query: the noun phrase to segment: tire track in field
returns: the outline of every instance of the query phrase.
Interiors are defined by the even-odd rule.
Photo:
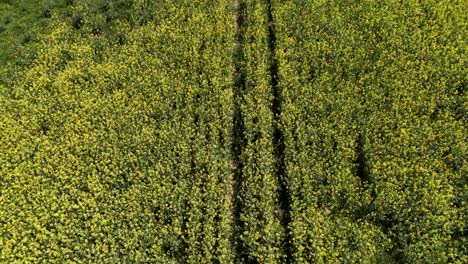
[[[284,134],[280,126],[282,99],[281,90],[278,84],[278,62],[276,58],[276,39],[275,30],[272,12],[272,0],[267,0],[267,13],[268,35],[268,45],[270,57],[270,72],[273,100],[271,110],[273,114],[273,142],[276,168],[275,169],[278,178],[279,202],[282,213],[281,222],[285,231],[285,237],[283,242],[284,246],[284,251],[286,255],[286,263],[291,263],[293,255],[293,250],[289,225],[291,221],[291,197],[288,191],[285,158],[284,154],[285,148]]]
[[[243,65],[244,60],[243,41],[244,43],[243,27],[244,19],[243,14],[245,7],[243,0],[234,0],[234,6],[235,10],[234,19],[236,34],[234,46],[234,60],[235,68],[233,84],[233,96],[234,110],[232,142],[231,150],[233,158],[233,172],[234,176],[232,185],[233,214],[233,225],[234,223],[232,242],[234,246],[235,256],[236,262],[240,262],[245,256],[243,256],[247,251],[240,239],[243,229],[244,224],[240,218],[241,211],[243,206],[242,197],[240,192],[243,181],[243,171],[244,165],[241,157],[246,144],[245,134],[244,136],[245,127],[241,109],[242,101],[242,96],[246,83],[246,74]]]

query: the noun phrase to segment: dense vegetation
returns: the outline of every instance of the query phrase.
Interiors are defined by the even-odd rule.
[[[468,263],[467,232],[467,149],[467,7],[465,1],[434,1],[242,0],[163,0],[0,1],[0,263],[74,262],[85,263]]]
[[[400,262],[421,263],[440,263],[455,262],[466,253],[460,231],[465,222],[461,204],[466,173],[466,117],[462,113],[464,92],[466,79],[466,44],[459,34],[464,25],[462,3],[442,4],[430,1],[412,3],[364,1],[351,5],[338,1],[299,1],[295,3],[278,3],[273,9],[277,32],[277,52],[279,75],[279,86],[282,91],[283,106],[281,119],[286,143],[285,156],[292,200],[292,216],[291,229],[296,259],[305,261],[333,263],[343,260],[347,262],[372,262],[380,258],[379,262],[389,262],[387,254]]]

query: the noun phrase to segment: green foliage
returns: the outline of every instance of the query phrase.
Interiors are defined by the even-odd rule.
[[[40,32],[40,28],[44,26],[48,18],[44,17],[41,12],[46,5],[46,1],[0,1],[0,84],[8,84],[7,78],[15,73],[15,69],[11,69],[11,64],[19,64],[24,65],[30,61],[35,52],[35,47],[39,39]]]

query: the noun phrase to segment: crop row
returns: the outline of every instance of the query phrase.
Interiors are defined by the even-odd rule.
[[[239,57],[243,77],[240,87],[240,112],[242,120],[243,130],[240,160],[242,167],[239,180],[239,190],[236,199],[240,199],[239,214],[239,236],[237,240],[239,244],[237,248],[238,260],[242,263],[281,263],[285,261],[284,241],[285,237],[285,230],[282,224],[282,209],[280,205],[278,170],[278,161],[275,153],[274,136],[274,126],[275,119],[272,110],[274,100],[270,68],[272,61],[272,55],[269,48],[270,37],[268,33],[268,4],[264,1],[240,1],[238,14],[240,19],[240,37],[241,53]]]

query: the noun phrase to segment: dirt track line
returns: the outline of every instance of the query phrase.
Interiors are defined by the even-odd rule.
[[[235,70],[233,84],[233,96],[234,110],[232,142],[231,150],[233,158],[233,175],[232,187],[233,221],[233,233],[232,242],[234,246],[235,258],[237,263],[241,263],[247,251],[246,251],[240,238],[243,231],[243,223],[240,218],[241,211],[243,206],[241,190],[243,179],[243,169],[244,165],[241,157],[245,146],[244,123],[241,109],[242,99],[242,93],[245,89],[246,76],[242,66],[244,58],[243,49],[243,35],[242,31],[243,19],[243,9],[244,7],[243,0],[234,0],[234,5],[235,11],[234,20],[236,32],[236,36],[234,46],[234,58]]]
[[[272,5],[271,0],[267,0],[267,13],[268,35],[268,42],[270,58],[270,72],[273,100],[271,110],[273,114],[273,142],[276,168],[275,169],[277,178],[279,195],[279,205],[282,211],[281,222],[285,231],[285,237],[283,243],[286,256],[286,263],[291,263],[293,256],[293,249],[289,227],[291,220],[290,211],[291,213],[291,197],[289,191],[288,192],[285,158],[285,145],[283,132],[280,125],[281,119],[282,96],[278,81],[278,62],[276,58],[276,39],[272,9]]]

